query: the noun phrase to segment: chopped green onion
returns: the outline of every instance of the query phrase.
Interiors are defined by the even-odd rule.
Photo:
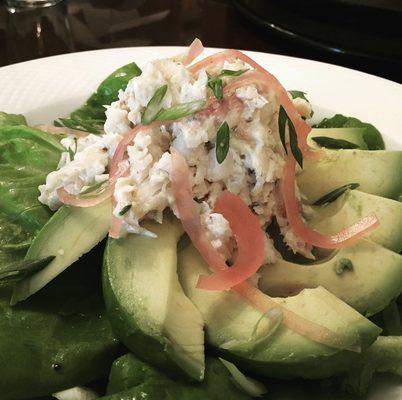
[[[353,271],[353,264],[351,260],[347,258],[342,258],[336,262],[334,266],[335,273],[338,275],[342,275],[345,271]]]
[[[302,91],[295,90],[291,90],[287,92],[290,93],[293,99],[300,98],[301,98],[306,101],[309,102],[305,95],[306,95],[306,93]]]
[[[220,74],[216,76],[212,76],[208,75],[208,80],[207,85],[212,91],[217,100],[220,101],[223,99],[223,82],[221,78],[227,76],[239,76],[249,70],[247,69],[239,70],[237,71],[233,70],[223,69]]]
[[[282,144],[284,148],[286,154],[287,154],[286,137],[286,129],[287,115],[285,110],[282,105],[281,107],[280,105],[279,112],[278,124],[280,139]]]
[[[73,161],[74,157],[74,153],[72,149],[71,148],[70,146],[68,149],[68,150],[70,161]]]
[[[347,189],[353,190],[359,187],[359,183],[351,183],[342,186],[328,193],[313,203],[314,206],[321,205],[333,202],[334,201],[344,193]]]
[[[220,357],[219,359],[227,369],[232,376],[233,381],[239,388],[241,390],[245,393],[253,397],[259,397],[268,392],[267,391],[266,387],[261,383],[253,379],[246,376],[238,369],[236,365]]]
[[[286,124],[288,125],[289,135],[289,140],[290,148],[292,152],[294,158],[302,169],[303,167],[303,156],[298,144],[297,134],[293,123],[287,114],[283,106],[280,106],[279,110],[278,123],[279,134],[281,142],[284,148],[286,154],[287,154],[286,137]]]
[[[303,168],[303,156],[301,151],[299,147],[298,148],[298,143],[296,131],[292,121],[288,118],[288,122],[290,141],[290,145],[292,153],[295,159],[301,168]]]
[[[157,89],[152,97],[149,101],[142,115],[141,123],[145,125],[149,124],[154,121],[162,107],[162,102],[167,91],[168,85],[163,85]]]
[[[223,99],[223,84],[222,79],[221,79],[218,77],[210,77],[208,80],[207,85],[212,91],[217,100],[220,101]]]
[[[87,187],[87,188],[80,192],[80,195],[84,195],[89,194],[95,191],[101,187],[101,186],[107,182],[108,182],[108,179],[106,179],[92,185]]]
[[[93,119],[83,120],[72,118],[60,118],[54,121],[54,125],[57,127],[65,127],[78,130],[84,131],[95,134],[99,134],[103,132],[104,121],[100,119]]]
[[[230,130],[228,125],[226,121],[222,123],[217,132],[216,141],[216,158],[219,164],[221,164],[225,159],[228,153],[230,141]]]
[[[172,107],[168,109],[162,109],[158,114],[155,119],[155,120],[159,121],[176,120],[193,114],[197,112],[203,108],[205,104],[205,100],[197,100],[191,102],[185,103]]]
[[[336,139],[328,137],[322,136],[318,136],[316,137],[315,137],[310,138],[318,144],[318,145],[331,149],[354,149],[359,148],[359,145],[355,144],[355,143],[342,139]]]
[[[36,260],[25,260],[19,261],[1,268],[0,269],[0,280],[7,279],[22,279],[42,269],[48,265],[56,256],[49,256],[44,258]]]
[[[132,205],[130,204],[125,206],[124,206],[119,213],[119,216],[123,216],[125,214],[131,209]]]
[[[219,75],[218,75],[219,77],[230,76],[239,76],[243,74],[249,70],[250,69],[234,70],[223,69]]]

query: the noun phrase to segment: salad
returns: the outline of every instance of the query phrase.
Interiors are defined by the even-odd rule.
[[[386,151],[381,134],[372,124],[338,114],[312,126],[313,109],[305,92],[285,89],[271,73],[239,50],[226,50],[202,59],[203,46],[197,38],[184,53],[138,66],[133,62],[112,73],[79,109],[49,125],[29,126],[23,115],[0,113],[0,393],[3,400],[34,399],[205,399],[296,398],[332,398],[366,393],[376,372],[402,376],[402,331],[399,297],[402,291],[402,180],[402,151]]]

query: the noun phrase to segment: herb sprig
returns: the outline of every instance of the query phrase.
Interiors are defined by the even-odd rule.
[[[286,126],[288,126],[289,137],[289,141],[290,149],[295,159],[302,169],[303,167],[303,156],[301,151],[298,145],[298,141],[297,137],[296,130],[293,123],[287,114],[283,106],[280,106],[279,113],[278,122],[279,134],[281,142],[284,148],[286,154],[288,154],[288,151],[286,143]]]
[[[219,164],[220,164],[224,161],[227,156],[229,148],[230,142],[230,130],[229,126],[225,120],[219,128],[217,132],[216,141],[216,158]]]
[[[314,206],[322,205],[333,202],[334,201],[338,198],[345,192],[348,190],[353,190],[359,187],[359,183],[351,183],[342,186],[328,193],[313,203]]]

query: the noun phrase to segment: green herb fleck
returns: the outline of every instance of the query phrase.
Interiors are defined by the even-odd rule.
[[[334,270],[337,275],[341,275],[346,271],[353,271],[353,264],[351,260],[346,258],[341,258],[336,262],[334,266]]]
[[[60,118],[54,121],[54,125],[58,127],[65,127],[69,128],[83,131],[95,134],[100,134],[103,130],[104,120],[98,119],[91,119],[83,120],[76,118]]]
[[[219,75],[218,75],[219,77],[230,76],[234,76],[236,77],[241,75],[248,71],[250,69],[234,70],[223,69]]]
[[[162,102],[166,94],[168,86],[164,85],[157,89],[152,97],[149,101],[142,115],[141,123],[145,125],[149,124],[154,121],[162,107]]]
[[[216,158],[219,164],[221,164],[225,159],[228,153],[230,141],[230,130],[228,125],[226,121],[222,123],[217,132],[216,141]]]
[[[216,76],[212,76],[208,74],[208,80],[207,85],[212,91],[217,100],[220,101],[223,99],[223,83],[221,78],[227,76],[236,77],[241,75],[248,71],[248,69],[236,70],[238,71],[234,70],[223,69],[220,74]]]
[[[108,179],[106,179],[92,185],[87,187],[87,188],[80,192],[80,195],[84,195],[89,194],[97,190],[98,189],[107,182],[108,182]]]
[[[218,76],[214,77],[210,76],[209,75],[207,85],[212,91],[217,100],[220,101],[223,99],[223,84],[222,79]]]
[[[360,147],[356,144],[352,142],[342,139],[336,139],[328,137],[322,136],[318,136],[316,137],[312,137],[312,140],[316,142],[318,145],[331,149],[355,149]]]
[[[185,103],[172,107],[168,109],[162,109],[156,116],[155,120],[159,121],[176,120],[193,114],[197,112],[204,107],[205,101],[201,100],[198,100],[186,103]]]
[[[301,168],[303,168],[303,156],[301,151],[299,147],[298,146],[297,134],[294,126],[292,121],[288,118],[288,122],[290,141],[290,145],[292,153],[295,159]]]
[[[300,98],[308,102],[310,101],[305,97],[306,93],[302,91],[295,90],[291,90],[287,92],[292,96],[293,99]]]
[[[74,152],[70,146],[68,149],[68,150],[70,161],[73,161],[74,157]]]
[[[119,216],[123,216],[125,214],[131,209],[132,205],[130,204],[128,205],[127,205],[121,209],[120,213],[119,211]]]
[[[282,105],[281,107],[280,105],[279,114],[278,123],[280,139],[283,146],[286,154],[287,154],[286,137],[286,129],[287,115],[285,110]]]
[[[298,145],[297,134],[293,123],[285,111],[284,107],[280,106],[279,110],[278,123],[279,134],[281,142],[287,155],[286,134],[286,125],[288,125],[289,136],[289,140],[290,148],[292,152],[294,158],[302,169],[303,167],[303,156],[301,151]]]
[[[330,203],[334,201],[339,197],[346,191],[350,189],[350,190],[354,190],[360,186],[359,183],[351,183],[342,186],[328,193],[313,203],[314,206],[322,205],[325,204]]]

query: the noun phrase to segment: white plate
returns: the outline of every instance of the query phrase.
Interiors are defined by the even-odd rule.
[[[25,114],[31,124],[50,122],[57,117],[66,115],[77,106],[81,104],[96,87],[99,82],[115,69],[131,61],[136,61],[139,66],[154,58],[166,57],[183,52],[183,47],[137,47],[91,51],[44,58],[0,68],[0,110]],[[402,85],[382,78],[337,66],[308,60],[276,55],[253,52],[246,52],[276,76],[286,88],[306,91],[312,103],[320,108],[316,116],[329,115],[337,112],[353,116],[374,124],[386,137],[389,144],[402,146]],[[205,55],[213,53],[217,49],[206,49]]]
[[[0,68],[0,110],[12,113],[21,113],[27,116],[29,123],[34,124],[52,122],[56,117],[64,116],[83,103],[105,77],[114,70],[134,60],[140,66],[151,59],[171,56],[183,52],[185,48],[175,47],[137,47],[91,51],[44,58]],[[301,90],[306,92],[314,107],[316,119],[339,113],[352,116],[373,124],[384,134],[388,148],[402,148],[402,85],[382,78],[337,66],[308,60],[276,55],[253,52],[245,52],[274,74],[288,90]],[[401,399],[402,386],[393,378],[387,381],[379,381],[371,393],[370,399]],[[204,55],[209,55],[218,49],[207,49]],[[385,383],[387,395],[383,391]]]

